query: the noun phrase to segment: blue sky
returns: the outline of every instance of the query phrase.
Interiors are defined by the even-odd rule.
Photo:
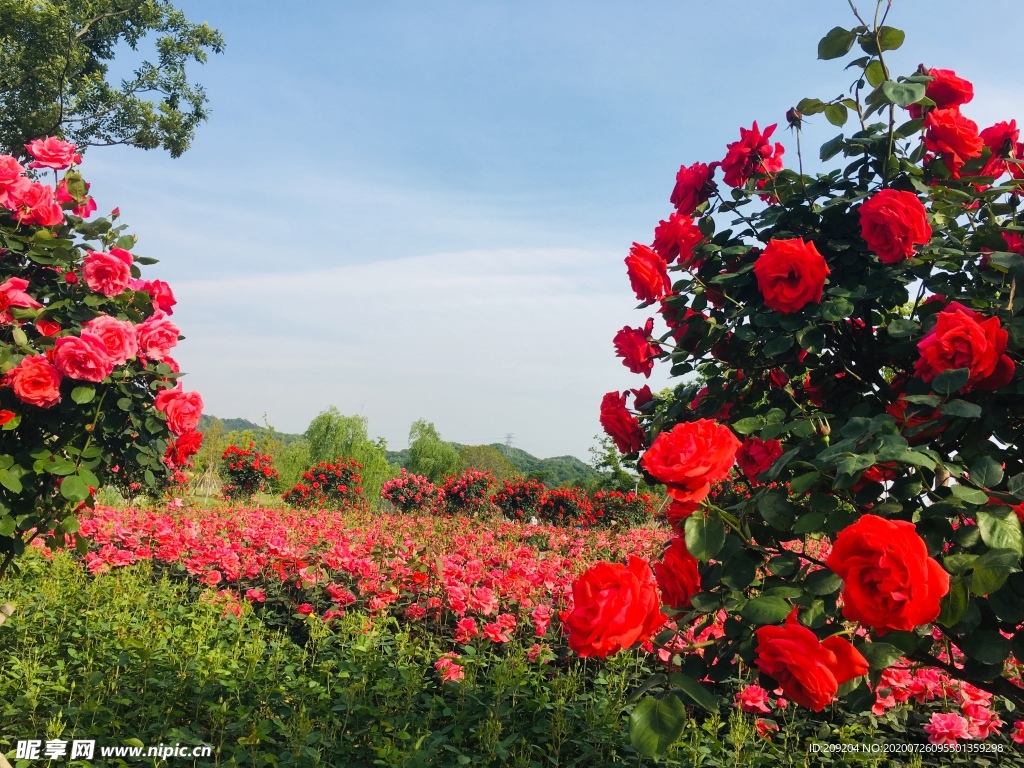
[[[633,240],[649,242],[654,226],[670,212],[668,199],[679,164],[720,159],[742,124],[784,122],[784,111],[805,96],[835,97],[853,80],[838,62],[816,62],[816,41],[833,26],[854,24],[844,0],[721,0],[717,2],[434,2],[181,2],[190,19],[208,21],[226,35],[227,51],[191,73],[208,91],[212,115],[182,159],[123,148],[90,149],[83,170],[103,212],[117,204],[140,240],[136,252],[162,259],[145,274],[171,281],[179,300],[175,316],[187,338],[176,355],[213,415],[268,420],[281,431],[300,431],[327,405],[368,417],[370,432],[401,448],[413,419],[432,419],[444,437],[466,443],[500,442],[511,432],[516,445],[538,455],[574,454],[587,459],[602,393],[643,383],[614,357],[610,339],[623,324],[642,325],[622,262]],[[908,31],[907,44],[890,58],[893,70],[907,74],[920,63],[954,69],[975,83],[977,97],[964,111],[982,126],[1023,115],[1017,48],[1021,11],[1014,1],[897,0],[889,22]],[[805,156],[837,132],[820,118],[805,133]],[[779,128],[789,164],[796,163],[793,137]],[[669,381],[656,371],[652,387]]]

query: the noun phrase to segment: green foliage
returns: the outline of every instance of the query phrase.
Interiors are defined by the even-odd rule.
[[[386,442],[381,438],[372,441],[368,435],[366,418],[359,416],[343,416],[336,407],[332,406],[313,419],[303,436],[308,446],[308,458],[310,463],[330,462],[337,457],[353,459],[362,465],[362,485],[367,499],[376,500],[385,481],[397,475],[399,469],[389,463],[386,456]]]
[[[204,23],[192,23],[172,3],[161,0],[43,0],[0,0],[0,152],[22,155],[25,142],[56,134],[81,146],[125,144],[146,149],[161,147],[177,158],[189,147],[196,127],[207,119],[207,97],[202,87],[188,82],[187,69],[190,62],[205,63],[209,52],[220,53],[225,45],[219,32]],[[116,84],[108,79],[108,68],[116,53],[128,48],[134,51],[153,39],[156,57],[135,65],[133,74]]]
[[[446,477],[458,472],[461,461],[460,453],[450,444],[442,440],[433,424],[424,420],[418,420],[410,427],[409,440],[410,445],[406,468],[410,473],[427,477],[431,482],[438,483]]]
[[[463,447],[460,451],[460,470],[476,469],[482,471],[488,471],[499,482],[513,477],[517,471],[515,467],[502,453],[492,446],[484,445]]]

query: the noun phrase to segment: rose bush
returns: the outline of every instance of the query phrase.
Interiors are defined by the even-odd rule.
[[[715,709],[714,687],[735,676],[738,665],[759,670],[764,689],[780,687],[797,703],[818,711],[838,697],[849,713],[867,712],[884,693],[882,672],[892,666],[938,674],[1020,708],[1024,696],[1013,670],[1024,658],[1024,579],[1019,508],[1024,498],[1024,377],[1020,372],[1024,333],[1023,145],[1012,119],[982,130],[960,110],[973,99],[973,85],[950,70],[926,68],[900,78],[887,67],[886,52],[903,44],[902,31],[858,18],[857,27],[833,29],[818,45],[820,59],[838,59],[860,46],[850,65],[858,74],[849,95],[828,101],[806,98],[786,114],[797,141],[796,170],[784,167],[782,145],[769,142],[777,127],[742,129],[721,160],[681,167],[670,199],[677,212],[655,227],[652,250],[664,259],[672,287],[661,290],[661,269],[634,245],[626,271],[646,314],[661,316],[668,330],[655,330],[654,318],[615,334],[614,348],[629,370],[647,377],[660,362],[684,380],[673,389],[628,407],[627,394],[609,393],[601,404],[601,422],[620,450],[637,458],[649,481],[664,483],[672,500],[666,514],[681,534],[654,567],[673,624],[651,640],[675,661],[672,675],[651,682],[654,703],[642,701],[633,720],[633,745],[654,755],[680,732],[672,718],[651,716],[686,702]],[[839,167],[805,175],[799,142],[803,121],[814,114],[838,127],[853,126],[821,146],[820,161],[841,160]],[[722,617],[722,633],[682,654],[677,647],[714,617]],[[702,237],[674,250],[664,244],[692,224]],[[729,477],[730,491],[711,494],[712,484]],[[684,551],[698,563],[697,579],[681,555]],[[599,635],[602,614],[595,613],[590,631]]]
[[[164,319],[145,286],[160,284],[163,305],[170,311],[174,296],[165,282],[140,280],[140,268],[156,260],[134,253],[136,239],[118,222],[117,208],[107,217],[89,218],[97,208],[77,167],[83,159],[75,146],[56,137],[34,140],[25,147],[32,160],[25,169],[14,157],[0,155],[0,409],[5,417],[0,437],[0,577],[28,542],[38,537],[50,539],[77,532],[76,505],[93,506],[95,489],[108,484],[133,495],[139,489],[156,490],[184,467],[202,439],[195,431],[203,402],[197,392],[182,393],[178,367],[170,354],[180,337],[177,326]],[[153,326],[162,326],[159,345],[151,340]]]
[[[231,500],[247,500],[262,492],[270,492],[279,478],[279,473],[272,466],[272,456],[255,451],[255,444],[251,443],[247,449],[232,445],[227,446],[221,457],[220,474],[226,481],[220,490],[225,498]]]
[[[283,500],[291,506],[308,509],[336,510],[345,509],[358,505],[362,500],[362,479],[360,473],[364,466],[351,458],[339,457],[333,462],[319,462],[304,473],[298,483],[283,495]]]

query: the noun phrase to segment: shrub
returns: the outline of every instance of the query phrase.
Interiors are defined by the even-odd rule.
[[[30,142],[27,152],[35,158],[27,172],[12,156],[0,156],[0,418],[0,578],[29,541],[39,536],[61,540],[79,527],[71,509],[76,505],[92,506],[96,489],[111,484],[129,496],[143,489],[153,492],[196,451],[201,439],[195,431],[203,406],[199,393],[181,391],[178,366],[169,354],[179,339],[179,328],[169,319],[175,301],[169,285],[160,280],[141,280],[140,267],[156,261],[133,253],[136,241],[117,220],[117,209],[107,217],[91,217],[96,207],[76,166],[82,161],[74,146],[55,138]],[[44,173],[65,171],[55,187],[35,180]]]
[[[502,487],[492,497],[492,501],[505,517],[512,520],[529,520],[538,515],[538,508],[547,490],[544,484],[537,480],[519,477],[503,481]]]
[[[469,469],[459,475],[447,478],[442,489],[442,499],[445,511],[452,514],[460,514],[473,516],[489,512],[492,508],[490,501],[490,494],[495,484],[494,476],[488,471]]]
[[[428,511],[434,508],[438,503],[441,497],[441,492],[429,479],[423,476],[409,473],[403,467],[400,471],[399,476],[385,482],[381,490],[381,498],[389,502],[398,510],[402,512]]]
[[[597,491],[591,495],[595,524],[606,526],[633,527],[646,524],[652,519],[654,511],[652,500],[649,494],[638,494],[632,491],[625,493],[617,491]]]
[[[338,457],[334,463],[320,462],[312,467],[302,475],[302,480],[282,496],[284,501],[293,507],[342,510],[356,505],[362,500],[361,473],[362,465],[354,460]]]
[[[257,493],[270,491],[279,475],[272,465],[272,457],[254,450],[254,443],[248,449],[231,445],[223,452],[220,471],[227,481],[222,487],[223,496],[230,500],[249,500]]]
[[[537,508],[537,516],[540,521],[554,525],[569,526],[588,526],[594,523],[594,511],[592,503],[583,489],[571,487],[549,489]]]

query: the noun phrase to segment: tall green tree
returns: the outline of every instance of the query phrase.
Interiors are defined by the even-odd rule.
[[[500,480],[508,479],[518,474],[515,466],[499,451],[490,445],[479,445],[475,446],[467,446],[460,451],[460,470],[474,469],[491,472],[495,479]]]
[[[331,406],[312,421],[306,431],[305,440],[308,445],[309,465],[332,461],[338,457],[353,458],[364,466],[361,473],[364,494],[371,503],[375,503],[379,496],[380,488],[386,480],[398,474],[398,470],[386,460],[386,442],[381,438],[374,440],[369,437],[367,418],[359,416],[344,416],[336,407]]]
[[[0,151],[23,156],[26,141],[54,134],[82,146],[125,144],[145,149],[162,148],[177,158],[190,146],[196,127],[208,118],[206,93],[201,85],[189,83],[186,70],[190,62],[205,63],[210,52],[221,53],[225,45],[221,34],[207,24],[190,22],[171,2],[157,0],[0,0]],[[116,52],[126,46],[135,51],[152,40],[155,56],[140,62],[131,74],[113,83],[108,70]]]
[[[422,420],[418,420],[411,425],[409,437],[410,446],[408,459],[406,465],[409,472],[427,477],[435,483],[459,471],[461,459],[458,449],[442,440],[433,423]]]

